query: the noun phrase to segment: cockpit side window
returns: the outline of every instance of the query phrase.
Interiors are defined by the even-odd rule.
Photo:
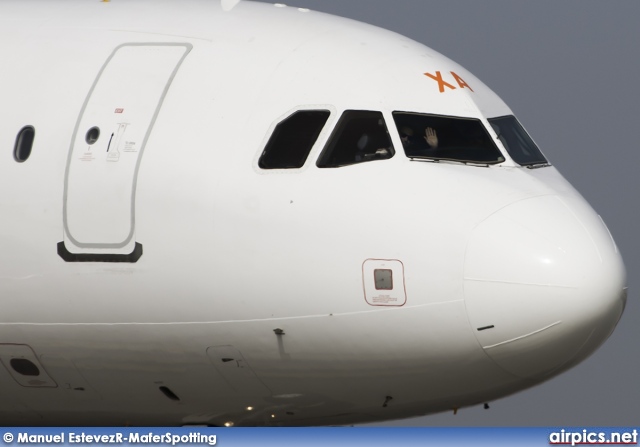
[[[548,162],[537,146],[522,126],[513,115],[494,118],[488,120],[500,140],[513,160],[517,163],[523,166],[548,165]]]
[[[392,114],[401,138],[405,152],[408,158],[456,161],[465,163],[494,164],[504,162],[504,158],[483,124],[479,119],[442,116],[397,111]]]
[[[260,169],[284,169],[301,168],[304,164],[321,131],[330,115],[328,110],[301,110],[294,113],[278,124],[275,128],[258,162]]]
[[[395,153],[382,112],[355,110],[346,110],[339,120],[326,146],[317,163],[317,167],[324,168],[337,167],[377,160],[390,159]]]

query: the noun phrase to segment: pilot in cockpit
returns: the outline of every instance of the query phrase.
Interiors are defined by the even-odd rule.
[[[393,151],[392,147],[374,141],[374,138],[365,132],[359,139],[357,143],[357,151],[355,155],[355,162],[367,161],[375,159],[385,159],[389,158],[393,155]]]
[[[387,159],[394,155],[394,149],[384,122],[381,118],[377,121],[377,125],[369,127],[361,135],[357,141],[356,146],[355,161],[358,162],[374,160]]]
[[[409,155],[415,154],[423,151],[437,149],[439,144],[436,130],[431,127],[426,127],[424,133],[423,138],[421,139],[415,136],[412,128],[408,126],[403,126],[400,131],[401,140],[406,153]]]

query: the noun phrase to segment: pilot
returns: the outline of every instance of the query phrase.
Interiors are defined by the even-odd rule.
[[[436,131],[434,128],[430,127],[425,128],[425,132],[423,138],[424,142],[414,136],[414,132],[412,128],[408,126],[403,126],[400,130],[401,141],[407,155],[417,155],[421,152],[438,148],[439,143]]]
[[[430,127],[425,128],[425,133],[424,138],[427,144],[431,149],[435,149],[438,148],[438,139],[437,135],[436,130]]]
[[[357,145],[357,150],[355,154],[355,162],[365,161],[370,152],[366,151],[369,144],[370,136],[365,132],[358,140]]]
[[[390,147],[379,147],[372,141],[374,140],[372,136],[364,132],[357,142],[357,151],[355,154],[355,162],[367,161],[377,159],[385,159],[390,158],[393,154],[393,149]]]
[[[410,146],[412,145],[413,141],[412,142],[414,133],[413,129],[408,126],[403,126],[400,130],[400,134],[402,143],[404,148],[406,149]]]

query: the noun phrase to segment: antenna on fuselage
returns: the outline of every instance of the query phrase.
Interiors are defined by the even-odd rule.
[[[221,0],[221,6],[224,11],[230,11],[242,0]]]

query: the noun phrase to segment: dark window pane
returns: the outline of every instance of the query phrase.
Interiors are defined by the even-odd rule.
[[[317,162],[317,166],[323,168],[344,166],[364,162],[391,158],[395,152],[383,116],[381,112],[348,110],[343,113],[322,154]]]
[[[35,135],[35,131],[34,127],[30,126],[26,126],[21,129],[17,136],[14,148],[14,159],[18,162],[22,162],[26,161],[29,157],[31,153]]]
[[[296,112],[277,125],[263,152],[259,162],[260,169],[276,169],[299,168],[303,166],[322,129],[330,115],[330,111],[322,110],[307,110]]]
[[[494,118],[488,120],[500,140],[514,161],[523,166],[542,165],[548,165],[547,160],[525,130],[514,116],[503,116],[505,117]]]
[[[411,158],[456,161],[467,163],[493,164],[503,162],[504,158],[483,124],[479,119],[440,116],[407,112],[393,112],[394,120],[401,137],[406,155]]]

